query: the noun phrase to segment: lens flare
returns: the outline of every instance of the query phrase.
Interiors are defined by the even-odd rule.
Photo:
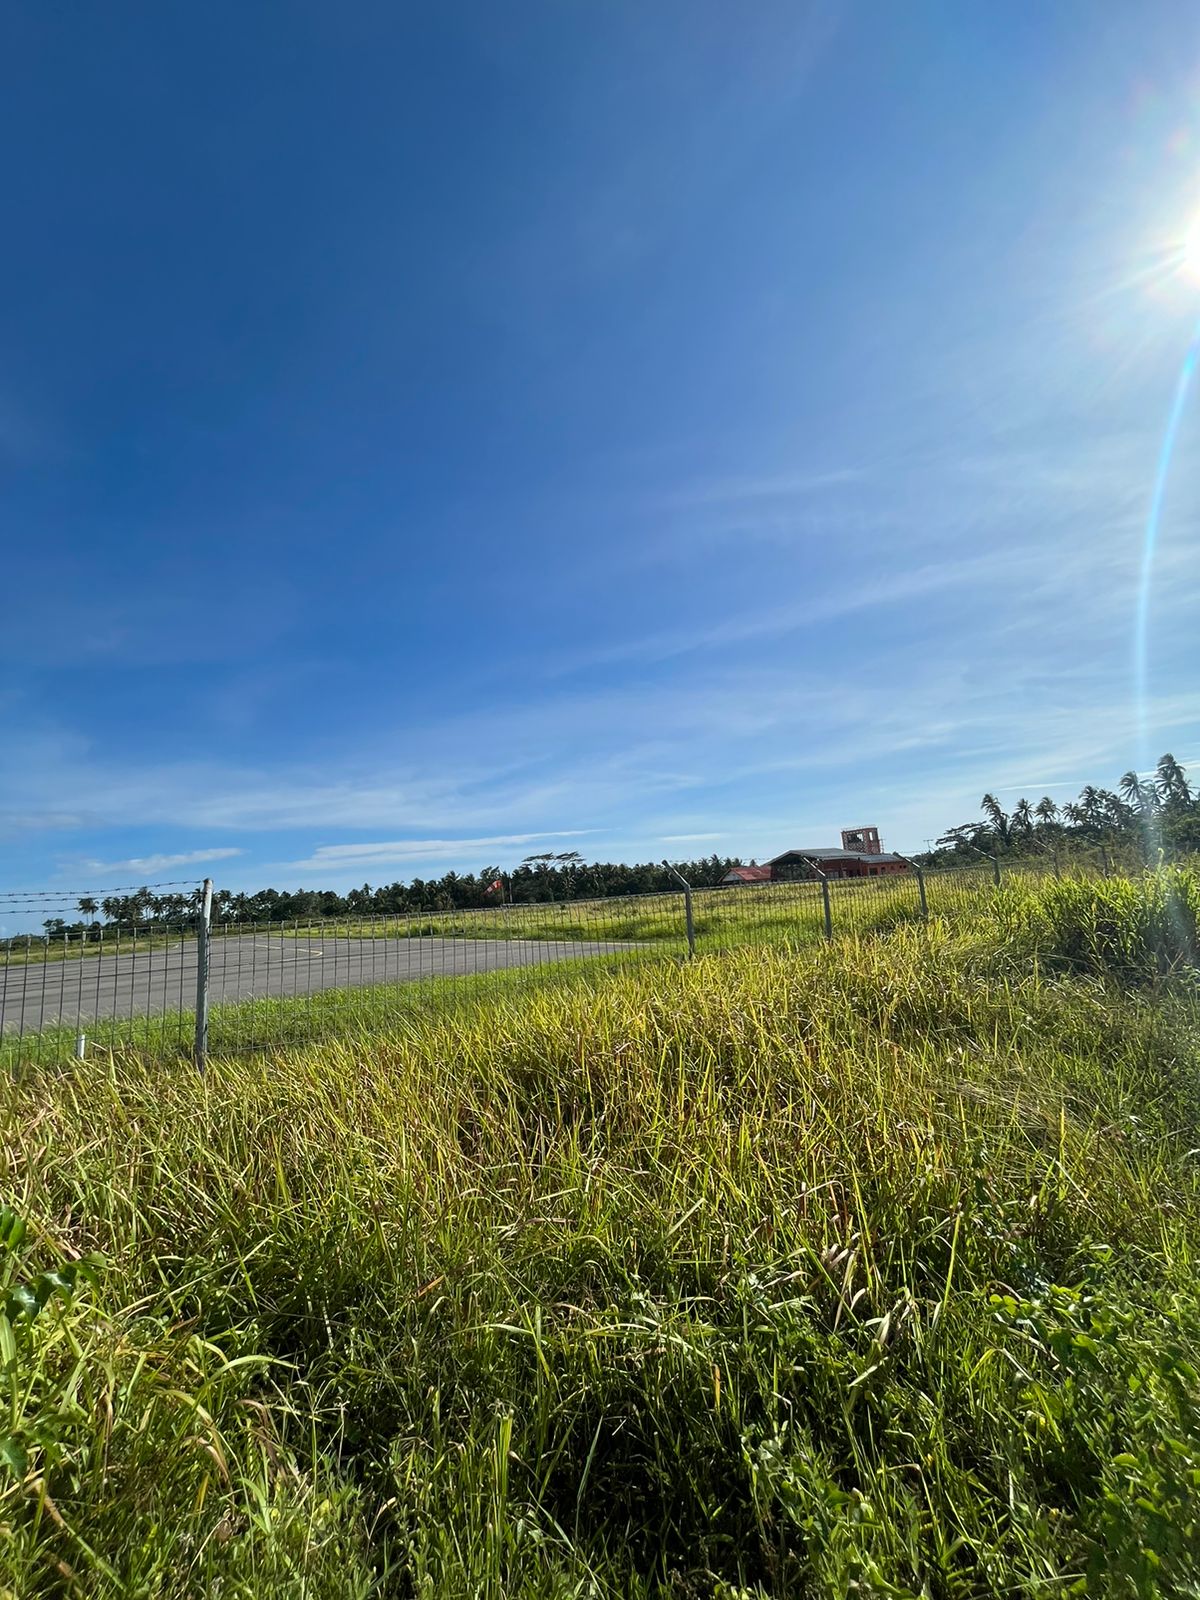
[[[1193,280],[1200,283],[1200,216],[1197,216],[1184,239],[1182,247],[1182,270]]]
[[[1200,324],[1197,324],[1178,376],[1166,427],[1159,454],[1144,537],[1134,630],[1134,680],[1141,766],[1147,767],[1149,760],[1148,630],[1153,573],[1163,507],[1172,458],[1197,366],[1200,361]]]

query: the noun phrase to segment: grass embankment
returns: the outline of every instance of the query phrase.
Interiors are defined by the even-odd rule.
[[[298,926],[288,931],[298,938],[456,938],[478,940],[530,940],[575,943],[655,943],[686,949],[683,893],[679,892],[602,900],[522,903],[483,909]],[[817,881],[703,890],[693,891],[693,927],[698,941],[711,947],[758,943],[799,945],[821,936],[824,928],[822,893]],[[866,926],[887,927],[920,915],[915,877],[838,881],[830,886],[835,926],[847,930]],[[946,906],[985,900],[992,887],[990,875],[977,872],[930,876],[931,891],[943,896]]]
[[[215,1003],[211,1010],[210,1047],[217,1054],[377,1031],[399,1025],[416,1010],[480,1007],[519,991],[597,983],[630,964],[686,957],[688,950],[682,898],[646,897],[642,900],[561,905],[539,904],[478,913],[447,913],[414,922],[358,922],[274,929],[261,965],[261,983],[280,989],[294,938],[320,938],[336,979],[339,959],[349,964],[373,939],[430,936],[476,942],[527,939],[535,956],[529,966],[443,978],[417,975],[404,980]],[[27,985],[31,1008],[64,1020],[21,1035],[11,1029],[0,1037],[0,1070],[68,1059],[81,1027],[91,1049],[124,1048],[166,1056],[190,1053],[195,1014],[170,1006],[183,1000],[184,978],[152,984],[151,1015],[88,1019],[92,996],[84,986],[66,984],[63,969],[27,967],[19,984],[11,975],[9,994],[19,1012],[22,984]],[[825,937],[820,885],[798,884],[695,895],[694,926],[697,952],[706,953],[757,945],[796,950]],[[834,937],[889,929],[921,918],[916,879],[836,883],[831,888],[831,924]],[[952,873],[925,879],[929,913],[954,917],[976,914],[996,897],[990,875]],[[147,958],[141,970],[153,975],[155,941],[125,941],[123,954]],[[97,985],[97,997],[110,1003],[133,977],[127,964],[124,978],[112,977]],[[246,963],[248,978],[260,969],[257,955]],[[229,955],[214,943],[218,964]],[[218,930],[213,939],[239,936]],[[264,930],[245,927],[241,936]]]
[[[1037,1593],[1194,1596],[1200,1583],[1200,1324],[1196,1280],[1200,1240],[1200,1005],[1181,963],[1195,934],[1196,883],[1178,876],[1137,886],[1049,885],[967,925],[933,924],[791,954],[766,949],[625,973],[598,989],[519,991],[447,1020],[413,1017],[391,1034],[216,1065],[207,1077],[102,1058],[6,1087],[6,1187],[30,1234],[0,1254],[21,1285],[0,1328],[8,1409],[0,1451],[0,1581],[13,1595],[436,1596],[1032,1595]],[[72,1260],[99,1255],[69,1282]]]
[[[356,942],[367,940],[440,938],[491,941],[526,940],[580,944],[652,943],[686,950],[683,892],[580,901],[519,903],[485,908],[376,917],[348,917],[277,923],[217,923],[212,928],[213,941],[256,937]],[[812,882],[726,889],[699,889],[693,893],[694,929],[700,939],[739,943],[799,943],[819,935],[824,926],[820,885]],[[149,923],[141,932],[106,930],[87,941],[48,942],[34,935],[0,954],[0,966],[33,966],[100,955],[135,957],[193,942],[195,926],[159,932]],[[888,924],[915,916],[919,909],[914,879],[840,881],[832,887],[845,927]],[[991,887],[991,878],[978,872],[937,875],[954,887],[947,899],[959,903],[965,894],[976,900]]]
[[[161,930],[148,927],[140,931],[100,930],[86,939],[49,940],[36,935],[14,936],[0,952],[0,969],[27,966],[34,967],[101,956],[142,956],[151,952],[178,948],[195,940],[194,925]]]

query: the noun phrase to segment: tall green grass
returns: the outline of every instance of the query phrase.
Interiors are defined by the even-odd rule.
[[[1200,943],[1200,873],[1194,868],[1168,866],[1133,876],[1100,880],[1067,879],[1040,883],[1034,891],[1026,883],[1006,886],[995,909],[1002,929],[1058,966],[1125,979],[1145,979],[1195,971]]]
[[[210,1047],[217,1053],[291,1044],[396,1025],[414,1011],[486,1007],[494,996],[599,981],[634,964],[685,958],[689,952],[682,897],[648,896],[636,900],[552,905],[540,904],[412,920],[331,924],[276,930],[297,938],[326,938],[350,957],[357,943],[382,938],[438,936],[447,939],[526,939],[540,959],[523,968],[315,991],[290,997],[271,996],[214,1004],[210,1017]],[[699,953],[761,945],[798,950],[824,937],[825,925],[820,885],[798,884],[759,889],[699,892],[695,897],[693,931]],[[920,917],[915,879],[844,882],[831,891],[832,931],[838,937],[888,929]],[[190,1054],[195,1014],[185,1009],[143,1017],[104,1018],[83,1022],[89,1048],[138,1050],[166,1059]],[[48,1026],[22,1037],[11,1030],[0,1036],[0,1070],[67,1059],[74,1052],[77,1028],[74,1023]],[[973,914],[991,903],[994,888],[978,874],[928,876],[929,912],[954,917]],[[53,1009],[54,984],[43,984],[43,988]],[[146,939],[137,942],[138,953],[150,955]],[[35,1002],[39,986],[36,976],[28,991]],[[280,936],[276,958],[283,962],[283,940]],[[11,979],[18,1002],[21,986]],[[216,937],[240,937],[223,930]]]
[[[370,1033],[215,1063],[205,1077],[119,1053],[8,1081],[3,1108],[6,1191],[28,1233],[3,1244],[0,1584],[13,1595],[498,1596],[1195,1595],[1200,1585],[1200,1328],[1196,1284],[1200,1230],[1200,1006],[1186,977],[1052,961],[1064,924],[1012,902],[973,922],[902,925],[883,937],[646,966],[596,982],[495,989],[477,1010],[412,1014]]]

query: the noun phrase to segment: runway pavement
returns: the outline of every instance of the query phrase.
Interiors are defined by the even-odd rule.
[[[484,940],[433,938],[305,937],[260,933],[214,938],[211,945],[209,984],[210,1005],[252,998],[302,996],[322,990],[416,981],[551,964],[628,949],[626,944],[530,940]],[[198,945],[191,933],[172,943],[146,942],[142,947],[57,961],[0,966],[0,1027],[5,1032],[31,1033],[57,1024],[80,1025],[102,1018],[156,1016],[195,1007]]]

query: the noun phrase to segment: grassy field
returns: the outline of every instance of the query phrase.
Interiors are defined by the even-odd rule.
[[[464,1014],[476,1021],[494,1005],[520,1004],[549,992],[578,987],[591,993],[634,965],[672,963],[683,958],[674,948],[649,947],[619,954],[582,957],[554,963],[475,974],[314,991],[295,997],[270,996],[212,1005],[208,1041],[212,1058],[329,1040],[354,1041],[368,1047],[379,1034],[427,1024],[434,1015],[450,1020]],[[118,1053],[123,1059],[135,1056],[177,1065],[192,1054],[195,1012],[186,1010],[148,1016],[105,1018],[87,1023],[87,1053]],[[24,1035],[0,1035],[0,1074],[66,1063],[73,1056],[77,1030],[74,1022]]]
[[[443,938],[622,943],[661,943],[686,947],[682,892],[583,901],[523,903],[471,910],[277,924],[216,924],[213,939],[233,939],[268,930],[301,939]],[[819,883],[808,882],[724,889],[698,889],[693,893],[694,927],[698,939],[738,942],[801,942],[823,931],[823,908]],[[917,916],[919,905],[915,877],[835,882],[831,887],[834,921],[845,928],[888,925]],[[195,937],[192,928],[157,933],[150,924],[142,933],[125,932],[83,942],[49,943],[29,935],[28,943],[0,953],[0,966],[84,958],[102,954],[147,954]],[[927,874],[931,910],[959,908],[984,901],[992,888],[991,867]],[[1026,881],[1028,869],[1012,872],[1013,881]]]
[[[417,937],[622,943],[629,942],[667,943],[681,949],[686,947],[683,894],[673,893],[597,900],[507,905],[478,911],[460,911],[295,927],[296,937],[328,937],[331,932],[353,938],[412,938]],[[698,942],[801,944],[823,933],[824,915],[820,883],[801,882],[726,889],[699,889],[693,892],[693,926]],[[835,925],[885,927],[920,915],[915,878],[835,882],[830,888]],[[976,904],[987,898],[993,885],[990,870],[929,876],[932,893],[943,893],[947,904],[967,896]]]
[[[271,923],[216,923],[211,932],[215,941],[268,932],[299,939],[454,938],[470,939],[664,943],[684,947],[683,894],[673,892],[597,900],[496,905],[484,909]],[[813,881],[719,889],[697,889],[693,892],[694,926],[698,939],[712,943],[799,943],[820,933],[824,924],[820,884]],[[140,932],[101,930],[102,937],[50,942],[31,934],[0,952],[0,966],[34,965],[116,954],[145,956],[195,938],[192,923],[162,931],[150,922]],[[844,931],[860,931],[914,918],[920,911],[915,877],[910,874],[902,878],[832,881],[831,900],[834,922]],[[987,899],[993,885],[990,863],[930,870],[925,876],[930,911],[950,913],[977,907]],[[1053,873],[1052,857],[1046,855],[1003,864],[1004,881],[1013,885],[1036,883]],[[1062,856],[1058,871],[1063,878],[1104,876],[1100,852]]]
[[[210,1030],[211,1049],[218,1053],[319,1039],[392,1025],[414,1011],[477,1006],[531,985],[538,989],[603,979],[624,966],[686,957],[688,949],[682,896],[649,896],[628,900],[523,905],[473,913],[448,913],[406,921],[344,921],[311,926],[274,926],[272,954],[264,958],[263,974],[282,969],[285,945],[294,938],[320,938],[325,946],[352,957],[357,947],[374,939],[419,937],[497,942],[516,939],[565,946],[521,973],[472,974],[450,979],[422,977],[404,982],[214,1004]],[[694,897],[694,931],[699,954],[759,945],[796,950],[825,937],[824,909],[819,884],[802,883],[731,891],[698,891]],[[158,1008],[153,1016],[100,1019],[84,1023],[89,1048],[131,1048],[164,1057],[191,1052],[193,1012],[168,1007],[182,998],[182,987],[163,980],[157,989]],[[831,927],[835,936],[886,930],[922,916],[916,881],[908,878],[831,885]],[[995,891],[990,871],[926,876],[929,915],[969,916],[994,903]],[[0,1071],[67,1059],[74,1053],[76,1026],[50,1025],[22,1037],[10,1026],[0,1037]],[[180,951],[180,941],[144,937],[104,943],[105,952],[136,959],[148,973],[167,944]],[[40,969],[33,960],[25,971],[33,1005],[42,989],[55,1016],[55,966]],[[263,931],[248,927],[215,932],[213,941]],[[1013,876],[1008,885],[1019,890],[1037,880]],[[19,1004],[22,985],[13,983],[12,993]],[[103,991],[106,997],[117,987],[115,978]]]
[[[49,941],[37,935],[16,936],[6,949],[0,950],[0,967],[28,965],[34,966],[106,955],[135,953],[139,956],[152,950],[178,948],[182,941],[194,939],[195,931],[193,924],[155,932],[148,927],[142,932],[107,930],[98,937],[60,941]]]
[[[900,924],[881,936],[641,965],[611,977],[501,974],[477,1004],[384,1018],[341,1037],[217,1062],[205,1077],[126,1053],[8,1078],[4,1091],[0,1465],[0,1589],[13,1596],[640,1596],[692,1600],[773,1596],[1194,1595],[1200,1592],[1200,1005],[1194,967],[1200,883],[1184,872],[1137,880],[1008,887],[971,918]]]

